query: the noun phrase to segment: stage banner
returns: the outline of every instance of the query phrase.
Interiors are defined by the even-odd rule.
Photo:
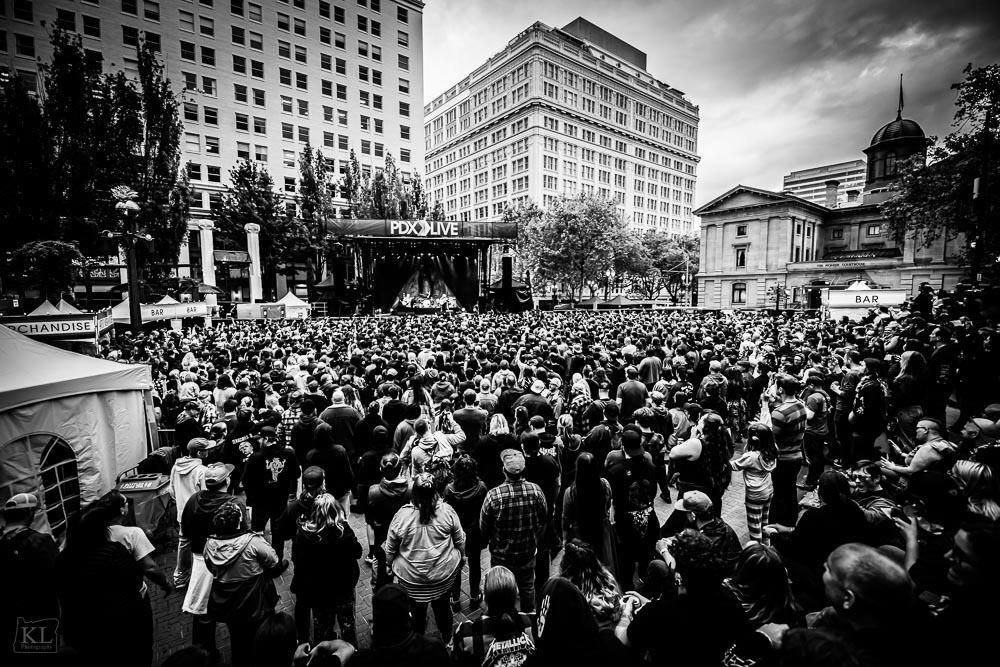
[[[335,236],[358,237],[376,237],[406,239],[512,239],[516,239],[517,232],[515,223],[489,222],[437,221],[417,220],[355,220],[340,219],[327,222],[327,232]]]

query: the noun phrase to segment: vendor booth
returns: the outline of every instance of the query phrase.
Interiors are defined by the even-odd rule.
[[[236,305],[236,319],[309,319],[312,306],[308,303],[289,291],[285,296],[275,302],[267,303],[241,303]]]
[[[62,542],[69,517],[116,486],[116,476],[133,468],[148,455],[149,441],[155,431],[150,392],[153,384],[147,365],[126,365],[76,354],[35,341],[0,325],[0,437],[0,504],[19,492],[32,493],[40,500],[35,529],[51,533]]]
[[[96,346],[101,336],[109,332],[113,326],[112,310],[107,309],[93,313],[83,312],[64,300],[60,300],[55,306],[46,300],[29,315],[1,318],[0,323],[27,337],[66,347],[75,346]]]
[[[906,290],[874,289],[864,280],[852,282],[846,289],[838,290],[826,288],[823,298],[823,303],[827,310],[828,315],[831,319],[838,320],[845,316],[852,320],[859,320],[865,317],[870,309],[882,307],[898,307],[906,303],[907,295]]]
[[[140,304],[140,310],[143,324],[167,320],[176,321],[175,328],[179,328],[182,318],[195,318],[210,317],[212,313],[212,306],[204,302],[193,302],[181,303],[166,295],[159,302],[152,304]],[[126,297],[126,299],[111,309],[115,324],[130,324],[130,300]]]

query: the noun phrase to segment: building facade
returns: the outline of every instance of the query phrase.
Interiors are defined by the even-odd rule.
[[[181,275],[193,275],[213,285],[246,264],[245,253],[235,255],[215,252],[209,208],[222,196],[230,169],[242,159],[252,159],[266,167],[291,208],[295,206],[299,156],[307,139],[342,173],[353,148],[364,170],[377,170],[391,152],[405,179],[423,165],[423,146],[418,135],[423,123],[422,2],[418,0],[145,0],[3,0],[5,37],[0,41],[9,69],[37,90],[41,83],[40,66],[52,57],[48,32],[53,25],[80,34],[88,60],[105,71],[121,70],[137,76],[137,48],[141,39],[156,47],[175,91],[182,94],[182,161],[190,163],[189,173],[194,193],[189,239],[180,256]],[[251,297],[244,284],[236,301]]]
[[[795,171],[783,177],[782,191],[809,201],[832,208],[856,201],[864,188],[866,179],[866,164],[864,160],[860,159]],[[836,181],[834,206],[830,206],[830,192],[828,184],[832,181]]]
[[[700,306],[711,309],[774,308],[820,308],[822,291],[846,287],[851,280],[863,279],[874,287],[902,289],[915,296],[923,281],[937,288],[954,289],[964,271],[950,260],[964,244],[964,239],[940,239],[928,248],[910,238],[898,245],[890,236],[878,205],[890,197],[892,184],[899,178],[896,164],[926,149],[926,139],[918,124],[900,117],[880,129],[864,151],[867,156],[865,183],[859,198],[837,204],[838,181],[825,181],[826,206],[786,192],[780,193],[739,185],[694,211],[701,217],[701,254],[697,286]],[[781,287],[787,296],[775,304],[775,294],[781,294]]]
[[[695,229],[693,206],[699,158],[697,154],[699,111],[681,92],[655,79],[646,70],[646,54],[581,18],[558,30],[537,22],[510,40],[506,47],[425,107],[424,135],[426,188],[432,201],[441,203],[447,220],[499,220],[507,208],[530,200],[544,206],[560,195],[588,193],[616,199],[631,227],[638,231],[657,230],[669,233],[692,233]]]

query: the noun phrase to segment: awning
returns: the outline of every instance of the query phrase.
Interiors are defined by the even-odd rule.
[[[213,250],[214,259],[217,264],[236,264],[247,265],[251,263],[249,253],[245,251],[231,250]]]

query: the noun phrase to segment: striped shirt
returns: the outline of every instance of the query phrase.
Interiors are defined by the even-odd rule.
[[[545,496],[540,487],[522,479],[514,481],[508,480],[489,491],[484,501],[480,516],[481,535],[488,543],[493,564],[506,564],[516,566],[527,565],[535,555],[538,537],[547,520],[547,508]]]
[[[793,400],[781,404],[771,412],[772,428],[778,452],[778,460],[789,461],[800,460],[802,456],[801,448],[806,428],[807,416],[804,404],[798,400]]]

